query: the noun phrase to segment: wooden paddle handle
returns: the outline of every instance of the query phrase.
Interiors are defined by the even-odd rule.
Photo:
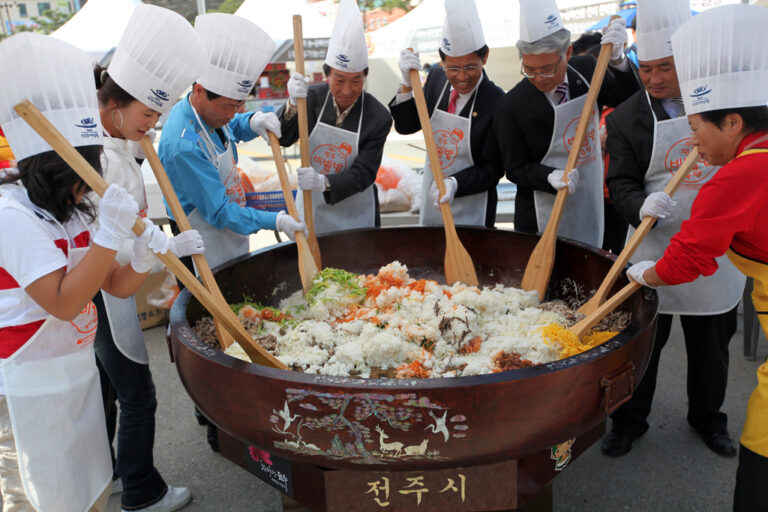
[[[461,281],[471,286],[478,286],[479,282],[471,259],[466,263],[469,256],[461,244],[456,231],[452,212],[448,203],[439,203],[446,236],[446,281],[451,284],[457,281]],[[446,193],[443,175],[431,125],[431,122],[418,69],[411,69],[409,73],[412,90],[424,138],[433,179],[441,197]],[[452,264],[448,261],[451,253],[459,256]]]
[[[312,199],[312,191],[302,191],[303,197],[304,218],[308,233],[307,239],[317,268],[322,268],[320,251],[315,232]],[[306,167],[310,166],[307,102],[306,98],[298,98],[297,103],[301,166]],[[304,75],[305,71],[303,39],[303,28],[301,15],[293,15],[295,67],[297,73]]]
[[[567,187],[561,189],[557,192],[554,204],[544,232],[531,255],[523,277],[521,287],[526,290],[536,290],[539,294],[540,300],[544,299],[553,267],[557,233],[568,195]],[[613,44],[604,44],[601,49],[577,127],[576,133],[571,147],[562,180],[567,183],[569,174],[576,166],[584,139],[592,117],[595,106],[609,62]],[[621,18],[618,16],[612,16],[611,21]]]
[[[146,159],[149,163],[180,231],[182,232],[193,229],[179,201],[174,189],[154,148],[152,141],[147,135],[140,140],[140,145]],[[228,306],[213,275],[207,260],[203,254],[194,254],[192,258],[205,287],[221,304]],[[218,338],[223,348],[231,346],[234,340],[233,336],[215,318],[214,325]]]
[[[592,328],[621,304],[634,293],[642,287],[638,282],[632,280],[627,285],[610,298],[579,322],[568,329],[580,338],[582,338]]]
[[[311,288],[318,271],[317,267],[307,240],[303,231],[296,231],[295,236],[298,252],[298,259],[300,276],[304,292],[307,293]],[[288,212],[295,220],[299,221],[298,211],[294,201],[290,184],[287,175],[278,139],[273,133],[269,132],[269,140],[273,154],[283,194],[285,198],[286,205]]]
[[[155,255],[173,273],[181,280],[190,291],[230,332],[234,332],[238,341],[254,363],[281,369],[288,369],[288,367],[269,353],[251,338],[232,311],[228,306],[224,307],[217,301],[189,271],[174,254],[170,252]],[[108,186],[106,182],[71,144],[31,102],[25,101],[15,106],[15,110],[59,155],[85,182],[93,191],[102,197]],[[142,234],[145,228],[143,221],[137,217],[132,230],[137,236]]]
[[[650,231],[656,221],[656,217],[645,216],[613,264],[598,290],[591,299],[580,308],[579,312],[586,314],[593,312],[605,299],[623,270],[642,241]],[[699,157],[698,149],[694,147],[678,170],[667,184],[663,191],[672,197],[676,192],[697,162]]]

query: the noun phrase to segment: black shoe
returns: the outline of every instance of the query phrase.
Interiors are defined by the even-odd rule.
[[[627,454],[631,450],[632,444],[636,437],[612,431],[607,434],[603,439],[601,450],[603,454],[609,457],[620,457]]]
[[[730,435],[726,430],[721,431],[705,435],[702,435],[704,442],[708,448],[718,455],[729,458],[735,457],[737,454],[737,450],[734,442]]]
[[[208,424],[207,431],[207,441],[210,447],[213,451],[218,453],[220,451],[219,446],[218,434],[216,426],[212,424]]]

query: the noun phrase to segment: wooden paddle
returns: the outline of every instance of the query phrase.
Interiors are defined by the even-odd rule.
[[[312,204],[312,190],[302,191],[303,197],[304,218],[308,233],[307,240],[315,262],[316,269],[322,268],[321,257],[315,231]],[[307,108],[307,98],[298,98],[297,102],[301,165],[301,167],[310,167],[309,142]],[[302,19],[301,15],[293,15],[295,65],[296,73],[305,74]],[[297,219],[297,215],[291,214]]]
[[[256,342],[250,336],[240,323],[237,317],[228,306],[221,304],[192,274],[171,251],[164,254],[156,254],[157,258],[180,280],[201,303],[236,339],[254,363],[281,369],[289,369],[286,365],[270,354]],[[57,153],[87,184],[98,195],[103,196],[108,186],[104,180],[75,148],[71,145],[39,110],[39,109],[27,100],[16,105],[14,109]],[[146,227],[138,216],[131,231],[140,236]]]
[[[630,282],[609,299],[590,313],[582,320],[568,329],[571,332],[582,338],[592,327],[598,323],[615,309],[634,293],[641,288],[642,285],[631,279]]]
[[[144,136],[140,142],[141,149],[150,165],[171,211],[178,227],[182,232],[193,229],[180,203],[171,183],[155,150],[152,141],[148,136]],[[204,254],[195,254],[192,258],[205,287],[221,305],[228,307],[228,304],[222,294],[212,273]],[[233,344],[234,338],[214,317],[214,325],[216,333],[222,347],[226,348]]]
[[[307,293],[311,288],[314,280],[319,271],[314,259],[307,239],[303,231],[298,231],[294,234],[298,250],[298,259],[300,276],[304,292]],[[273,133],[269,132],[269,139],[272,150],[288,212],[295,220],[299,220],[298,211],[294,201],[292,192],[286,171],[278,138]]]
[[[440,209],[444,226],[446,241],[446,253],[444,262],[446,281],[449,285],[459,281],[469,285],[477,287],[479,283],[473,262],[469,254],[462,244],[457,234],[449,203],[440,203]],[[443,175],[433,135],[430,118],[418,70],[412,69],[410,75],[412,89],[424,137],[433,178],[441,197],[446,193]]]
[[[613,264],[598,290],[590,300],[580,307],[579,312],[588,315],[597,309],[603,302],[619,276],[642,241],[656,221],[656,217],[646,216],[642,221]],[[675,173],[663,191],[672,197],[698,161],[699,155],[698,150],[694,147],[681,166]]]
[[[554,263],[557,232],[568,195],[568,190],[566,186],[557,192],[555,202],[545,230],[530,257],[523,277],[521,287],[528,291],[534,290],[538,291],[540,300],[544,300],[546,291]],[[611,55],[612,44],[607,44],[602,46],[578,124],[575,137],[569,155],[563,177],[563,181],[567,183],[569,174],[576,166],[580,152],[596,102]],[[613,16],[610,21],[621,17]],[[585,226],[584,229],[591,229],[591,226]]]

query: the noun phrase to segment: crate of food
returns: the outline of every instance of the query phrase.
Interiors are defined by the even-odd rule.
[[[287,209],[284,195],[282,191],[269,191],[267,192],[254,192],[246,193],[246,206],[261,210],[275,212]],[[292,193],[295,200],[296,190],[293,190]]]

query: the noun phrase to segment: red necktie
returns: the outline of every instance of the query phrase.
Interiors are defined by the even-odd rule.
[[[457,101],[459,94],[454,88],[451,92],[448,107],[447,112],[451,114],[455,114],[456,112]]]

